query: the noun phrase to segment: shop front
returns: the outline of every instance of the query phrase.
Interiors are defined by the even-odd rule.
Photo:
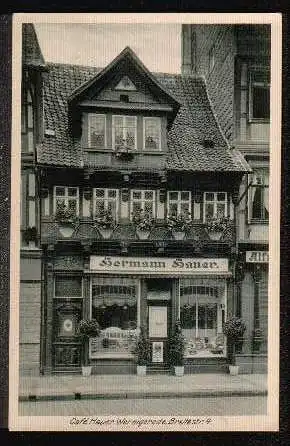
[[[94,368],[94,373],[116,373],[116,370],[134,371],[134,346],[141,326],[145,327],[151,346],[151,367],[158,366],[165,369],[169,367],[168,359],[169,339],[176,320],[180,320],[183,334],[186,340],[186,360],[189,365],[202,358],[215,359],[226,358],[226,346],[222,328],[226,315],[228,292],[228,280],[231,275],[229,271],[227,258],[168,258],[114,257],[90,256],[90,316],[99,322],[101,329],[100,336],[90,340],[89,359]]]

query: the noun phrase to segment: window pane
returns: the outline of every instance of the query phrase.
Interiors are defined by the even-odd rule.
[[[78,192],[77,188],[73,188],[69,187],[68,190],[68,196],[73,197],[77,197]]]
[[[65,204],[65,199],[56,199],[56,207],[57,209],[62,208]]]
[[[127,127],[131,127],[135,128],[136,124],[136,120],[135,117],[125,117],[125,124],[123,124]]]
[[[135,147],[135,131],[128,128],[126,128],[125,131],[125,143],[126,147],[131,148],[129,149],[134,149]]]
[[[133,199],[141,199],[141,191],[133,191]]]
[[[214,215],[214,205],[211,203],[207,203],[205,206],[205,217],[208,218],[212,218]]]
[[[253,195],[252,212],[252,218],[257,219],[263,219],[263,188],[259,187],[255,187]]]
[[[178,192],[169,192],[169,200],[177,201],[178,199]]]
[[[217,206],[217,214],[216,216],[220,218],[220,217],[224,217],[225,215],[225,204],[218,203]]]
[[[108,197],[111,198],[115,198],[116,196],[116,190],[109,190],[108,193]]]
[[[145,191],[145,192],[144,196],[146,200],[152,200],[153,198],[153,191]]]
[[[252,106],[253,108],[252,112],[253,114],[253,118],[262,119],[269,119],[270,117],[270,89],[265,87],[254,86],[253,89],[253,102]]]
[[[105,204],[104,206],[104,201],[99,199],[97,200],[96,201],[96,205],[95,203],[96,209],[95,211],[97,216],[98,215],[104,210]]]
[[[181,203],[180,210],[181,208],[181,213],[188,214],[189,212],[189,203]]]
[[[145,148],[149,150],[155,150],[160,148],[160,119],[158,118],[154,118],[150,119],[146,119],[144,120],[145,124]]]
[[[190,195],[189,192],[181,192],[181,200],[184,201],[188,201],[190,199]]]
[[[132,206],[132,210],[134,213],[142,210],[142,206],[140,202],[133,202]]]
[[[76,211],[77,205],[76,200],[68,200],[68,208],[75,213],[76,213]]]
[[[116,201],[109,201],[108,204],[108,211],[110,211],[115,218],[116,216]]]
[[[214,193],[211,193],[207,192],[206,191],[205,196],[206,201],[214,201]]]
[[[105,116],[99,115],[100,116],[94,115],[90,115],[89,127],[90,131],[90,146],[93,147],[104,147],[105,145]]]
[[[145,212],[149,212],[151,215],[153,212],[153,203],[148,201],[146,203],[145,201],[144,208]]]
[[[177,203],[169,203],[169,215],[177,215],[178,210]]]
[[[59,196],[65,196],[65,187],[56,187],[55,190],[56,195]]]
[[[225,193],[218,193],[217,196],[217,200],[220,201],[225,201]]]
[[[76,277],[78,278],[72,277],[74,278],[62,277],[56,277],[55,282],[55,296],[58,297],[81,297],[82,295],[82,283],[81,278]]]
[[[103,198],[105,196],[105,192],[104,189],[96,189],[95,192],[95,196],[98,198]]]

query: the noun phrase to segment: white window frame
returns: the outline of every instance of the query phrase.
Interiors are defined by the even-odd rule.
[[[96,201],[97,203],[96,192],[98,190],[103,190],[104,192],[104,198],[102,199],[104,202],[104,209],[107,210],[108,208],[108,201],[113,201],[113,199],[108,197],[110,191],[115,191],[116,193],[116,197],[114,201],[116,202],[116,213],[115,217],[117,222],[119,219],[119,215],[120,201],[119,203],[120,196],[119,189],[111,188],[94,188],[93,191],[93,216],[96,216]]]
[[[156,190],[150,189],[131,189],[130,194],[130,221],[132,221],[133,206],[133,202],[140,202],[141,204],[141,209],[145,210],[145,202],[150,201],[151,201],[144,198],[145,194],[145,192],[153,192],[153,196],[152,203],[153,203],[152,212],[152,217],[156,219]],[[133,199],[133,193],[136,192],[141,192],[141,199]]]
[[[214,213],[213,218],[216,218],[217,216],[217,204],[220,203],[225,203],[225,217],[229,216],[228,215],[228,193],[223,191],[219,191],[215,192],[211,191],[205,191],[203,195],[203,221],[205,224],[206,220],[206,203],[213,203],[214,207]],[[217,197],[218,193],[219,194],[221,193],[225,194],[225,200],[223,201],[219,200],[218,202]],[[206,200],[206,194],[209,193],[214,194],[214,200]]]
[[[250,72],[249,93],[249,121],[252,122],[260,122],[267,123],[270,121],[270,117],[268,118],[258,118],[253,116],[253,91],[254,87],[258,87],[263,88],[269,90],[269,95],[270,93],[270,82],[263,82],[255,81],[254,79],[255,73],[265,73],[266,71],[262,69],[254,69]],[[269,112],[270,114],[270,109]]]
[[[88,147],[94,149],[101,149],[102,147],[97,147],[91,145],[91,134],[90,130],[91,124],[91,119],[94,117],[100,117],[100,116],[104,118],[104,146],[106,149],[107,145],[107,121],[106,116],[105,114],[97,113],[88,113],[88,135]]]
[[[167,191],[167,215],[170,215],[169,208],[170,203],[177,203],[177,215],[180,215],[181,213],[181,204],[184,202],[189,202],[189,212],[192,219],[192,196],[191,191],[187,190],[175,191],[177,190],[169,190],[171,191]],[[189,200],[181,200],[181,194],[184,193],[189,193]],[[170,199],[170,193],[176,193],[179,195],[178,196],[177,200],[174,200]]]
[[[143,150],[146,151],[154,152],[161,151],[162,146],[161,141],[161,118],[159,117],[143,117]],[[146,146],[145,138],[146,134],[146,121],[148,121],[149,120],[156,120],[159,124],[159,146],[156,150],[152,149],[147,149]]]
[[[112,115],[112,149],[115,150],[116,150],[115,145],[115,122],[116,118],[122,118],[124,124],[124,119],[127,118],[133,118],[135,122],[135,145],[134,150],[138,149],[137,148],[137,116],[125,115]],[[123,127],[123,137],[124,135],[124,125]]]
[[[78,276],[81,280],[81,296],[56,296],[56,282],[57,278],[67,278],[67,279],[71,278],[73,279],[75,277],[63,274],[57,274],[54,276],[53,285],[53,298],[56,299],[83,299],[84,291],[84,284],[83,277]]]
[[[56,210],[56,204],[57,198],[60,198],[64,200],[65,201],[65,205],[68,206],[68,200],[71,199],[75,198],[76,202],[76,216],[79,216],[79,187],[77,186],[71,186],[55,185],[53,191],[53,211],[55,214]],[[56,189],[57,187],[61,187],[65,189],[65,195],[63,196],[56,196]],[[71,188],[76,189],[77,191],[77,195],[74,197],[72,197],[68,195],[68,190]]]

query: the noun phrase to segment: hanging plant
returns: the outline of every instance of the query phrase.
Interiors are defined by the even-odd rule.
[[[141,209],[137,209],[132,212],[132,221],[135,226],[137,231],[150,232],[153,226],[154,222],[154,220],[150,212],[147,212]]]
[[[71,209],[63,202],[58,202],[57,205],[56,211],[54,216],[55,220],[59,222],[60,223],[69,223],[76,224],[78,220],[78,218],[76,215],[75,209]]]
[[[117,138],[115,148],[115,155],[117,159],[130,160],[134,157],[133,148],[135,144],[134,139],[134,137],[133,137],[129,135],[128,134],[126,138]]]
[[[230,219],[227,217],[210,217],[209,219],[208,217],[204,225],[206,229],[209,233],[219,232],[223,232],[228,228],[230,223]]]
[[[184,213],[176,214],[172,214],[167,217],[167,219],[166,223],[168,228],[174,233],[186,233],[192,227],[192,223],[191,216],[189,212],[182,212]]]
[[[115,225],[115,220],[111,210],[107,209],[104,208],[104,207],[97,211],[99,212],[95,215],[94,220],[94,224],[100,228],[105,229],[112,229]]]
[[[38,238],[37,231],[36,227],[34,225],[33,227],[29,227],[25,230],[23,234],[24,240],[27,243],[31,242],[35,242],[36,243]]]

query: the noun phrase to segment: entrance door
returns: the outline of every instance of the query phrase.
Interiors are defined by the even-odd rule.
[[[171,319],[171,280],[157,279],[148,281],[147,286],[148,325],[148,334],[151,345],[151,363],[154,365],[168,365],[168,339],[170,335]]]

